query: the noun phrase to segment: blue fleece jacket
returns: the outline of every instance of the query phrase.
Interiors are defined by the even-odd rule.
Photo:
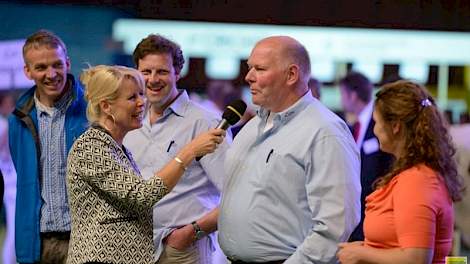
[[[37,87],[33,86],[18,99],[16,107],[13,113],[9,118],[9,143],[11,153],[17,174],[17,185],[15,235],[15,241],[17,262],[22,263],[30,263],[39,262],[41,253],[40,226],[40,213],[42,202],[40,191],[41,176],[39,167],[40,155],[38,132],[37,110],[34,103],[34,93]],[[74,79],[72,75],[68,73],[67,78],[72,82],[73,96],[73,101],[66,112],[65,122],[64,126],[66,133],[66,149],[68,153],[74,141],[85,131],[88,126],[88,122],[86,118],[86,103],[83,96],[83,89],[80,83]]]

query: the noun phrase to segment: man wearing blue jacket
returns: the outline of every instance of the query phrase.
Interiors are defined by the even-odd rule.
[[[87,128],[86,105],[83,95],[82,87],[69,72],[70,64],[66,48],[62,40],[51,32],[41,30],[28,37],[23,47],[23,55],[25,63],[24,70],[26,76],[36,84],[23,94],[19,99],[13,113],[9,118],[9,138],[10,150],[17,173],[16,224],[16,255],[18,263],[66,263],[69,236],[71,227],[67,193],[66,188],[66,162],[68,152],[74,141]]]

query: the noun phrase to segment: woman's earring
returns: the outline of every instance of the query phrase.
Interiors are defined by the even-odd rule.
[[[109,114],[109,115],[111,118],[113,122],[114,127],[116,127],[116,122],[115,118],[113,114]]]

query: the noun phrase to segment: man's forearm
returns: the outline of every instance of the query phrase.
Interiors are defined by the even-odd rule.
[[[216,207],[208,213],[201,218],[197,220],[196,221],[200,228],[207,234],[209,234],[217,230],[217,221],[219,213],[219,207]]]

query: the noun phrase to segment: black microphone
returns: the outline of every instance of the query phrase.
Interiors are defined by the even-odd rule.
[[[246,110],[247,106],[245,102],[241,100],[234,100],[228,105],[223,113],[222,118],[222,119],[219,123],[216,128],[219,129],[227,130],[229,126],[236,124],[242,117],[244,114]],[[196,158],[197,162],[198,161],[204,156],[201,156]]]

